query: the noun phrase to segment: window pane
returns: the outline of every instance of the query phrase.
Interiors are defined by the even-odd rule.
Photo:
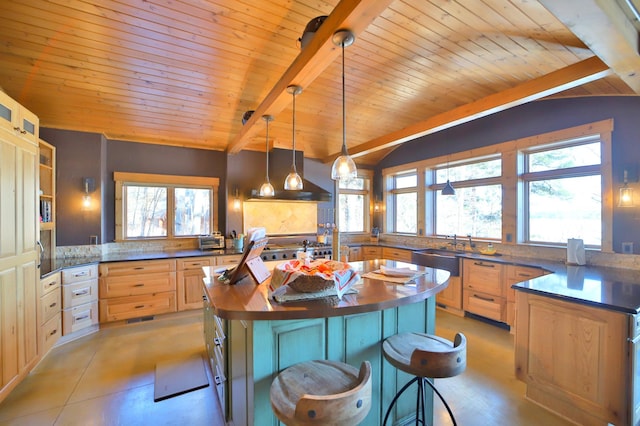
[[[436,170],[436,183],[445,183],[448,179],[453,182],[460,181],[496,177],[501,176],[501,171],[502,159],[497,159],[475,163],[439,169]]]
[[[396,212],[395,219],[395,231],[402,233],[417,233],[417,193],[413,192],[411,193],[401,193],[395,195],[395,208]]]
[[[125,186],[126,218],[125,217],[126,228],[126,238],[157,237],[167,236],[167,229],[166,225],[167,219],[167,192],[166,188],[158,187],[132,186]]]
[[[601,162],[601,145],[599,141],[593,143],[532,153],[528,154],[528,166],[530,172],[534,172],[592,165],[599,165]]]
[[[553,242],[566,244],[568,238],[582,238],[587,245],[601,246],[601,179],[599,175],[592,176],[550,180],[530,182],[529,187],[529,238],[531,242]]]
[[[175,236],[188,236],[210,234],[210,217],[211,191],[208,189],[186,188],[175,188],[175,221],[174,232]]]
[[[481,186],[455,189],[455,195],[442,195],[439,190],[436,195],[436,233],[440,235],[465,235],[470,234],[474,237],[500,239],[502,234],[502,185]]]
[[[339,194],[339,220],[340,232],[364,232],[364,201],[365,197],[363,195],[347,194]]]
[[[395,187],[396,189],[417,187],[417,174],[411,174],[409,175],[401,175],[395,176]]]
[[[365,187],[365,179],[361,178],[353,178],[351,179],[340,179],[338,184],[340,189],[348,189],[363,190]]]

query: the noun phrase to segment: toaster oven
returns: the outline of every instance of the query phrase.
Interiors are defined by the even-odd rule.
[[[223,249],[225,248],[225,238],[220,234],[214,234],[210,235],[204,235],[199,237],[199,246],[200,250],[204,250]]]

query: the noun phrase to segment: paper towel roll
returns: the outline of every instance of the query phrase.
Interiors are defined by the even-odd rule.
[[[584,244],[582,239],[568,239],[567,244],[567,264],[576,265],[585,265],[585,255]]]

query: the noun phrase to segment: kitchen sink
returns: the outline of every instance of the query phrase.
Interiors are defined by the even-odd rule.
[[[451,276],[460,276],[460,261],[457,256],[458,252],[447,250],[430,248],[428,249],[412,252],[412,263],[423,266],[446,270],[450,272]]]

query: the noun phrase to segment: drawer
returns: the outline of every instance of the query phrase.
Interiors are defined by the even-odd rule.
[[[147,295],[143,295],[105,299],[100,299],[100,322],[105,322],[122,320],[172,312],[176,312],[176,299],[175,292],[164,292]]]
[[[362,254],[363,260],[367,260],[376,259],[381,257],[382,251],[380,247],[377,247],[366,246],[362,247]]]
[[[200,257],[196,258],[176,259],[176,266],[177,270],[185,270],[200,269],[204,267],[213,266],[215,265],[215,258],[211,257]]]
[[[222,319],[216,316],[213,317],[214,331],[213,329],[214,334],[213,339],[214,337],[214,343],[219,346],[223,344],[223,343],[226,338],[224,330],[224,326],[223,321]]]
[[[463,259],[463,286],[472,290],[497,296],[503,296],[503,265],[498,263],[474,260]]]
[[[126,276],[115,276],[101,277],[99,285],[100,299],[118,297],[139,295],[171,291],[175,291],[176,287],[176,282],[175,271],[168,273],[151,273],[142,275]]]
[[[406,262],[411,262],[412,252],[408,250],[385,247],[382,250],[382,258]]]
[[[61,293],[58,291],[49,293],[41,298],[40,302],[41,312],[41,324],[45,323],[55,316],[57,314],[59,314],[62,308],[61,299]]]
[[[98,278],[98,264],[94,265],[87,265],[64,269],[62,272],[62,284],[68,284],[83,281],[85,280]]]
[[[62,334],[62,316],[59,311],[55,316],[51,318],[40,327],[41,345],[41,355],[44,356],[58,340]]]
[[[546,274],[545,270],[539,268],[515,265],[507,265],[506,267],[507,301],[515,301],[515,290],[510,287],[514,284],[532,279]]]
[[[94,278],[94,279],[72,284],[66,284],[62,286],[63,306],[65,309],[98,300],[98,279]]]
[[[40,291],[41,289],[40,295],[42,296],[48,294],[48,293],[59,289],[61,284],[61,273],[57,272],[41,279],[40,282]]]
[[[238,264],[242,258],[242,255],[229,255],[225,256],[220,256],[216,258],[216,265],[231,265]]]
[[[465,311],[498,321],[504,322],[505,320],[504,314],[505,308],[505,300],[504,298],[468,290],[464,290],[463,305]]]
[[[163,259],[161,260],[138,261],[118,262],[104,263],[100,264],[100,276],[115,276],[136,275],[154,273],[164,273],[176,271],[176,263],[175,259]]]
[[[97,301],[62,310],[63,335],[67,335],[98,323],[98,303]]]

